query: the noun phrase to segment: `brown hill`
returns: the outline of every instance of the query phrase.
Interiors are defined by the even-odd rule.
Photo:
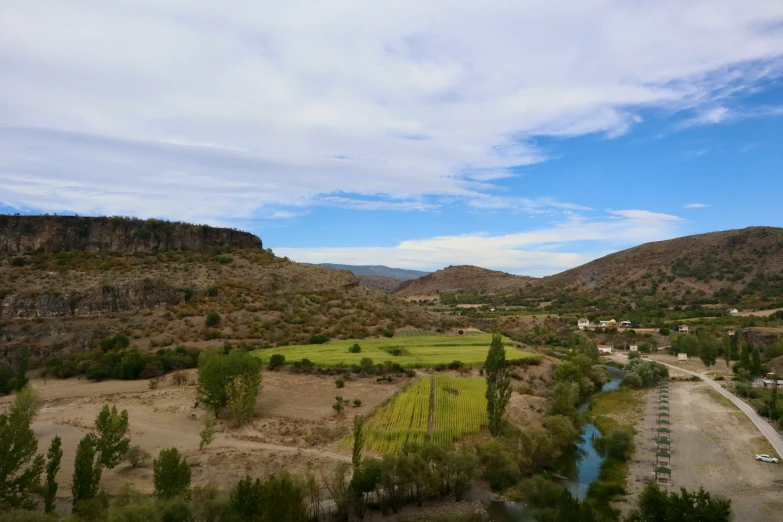
[[[382,276],[371,276],[359,275],[357,277],[361,285],[378,290],[386,292],[393,292],[400,286],[401,282],[400,280],[392,277]]]
[[[637,301],[649,298],[661,301],[677,300],[749,304],[759,302],[773,302],[783,298],[783,228],[751,227],[743,229],[701,234],[645,244],[616,253],[564,272],[537,280],[535,294],[553,296],[560,292],[624,298]]]
[[[499,271],[495,271],[468,265],[462,266],[450,266],[417,279],[403,282],[394,293],[398,297],[430,296],[461,291],[466,293],[497,294],[506,294],[515,292],[521,288],[525,288],[532,284],[536,279],[531,277],[518,276]]]
[[[144,220],[119,217],[36,216],[0,215],[0,253],[20,254],[40,249],[45,251],[80,250],[95,252],[112,252],[129,254],[162,250],[183,250],[200,251],[209,247],[262,248],[262,242],[256,235],[232,229],[157,220]]]

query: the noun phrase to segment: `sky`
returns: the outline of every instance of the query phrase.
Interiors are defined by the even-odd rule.
[[[276,253],[297,261],[370,264],[425,270],[466,263],[535,277],[555,273],[630,246],[690,234],[754,226],[783,226],[783,3],[779,0],[482,0],[314,1],[154,0],[27,0],[0,3],[0,212],[137,216],[233,227],[254,232]]]

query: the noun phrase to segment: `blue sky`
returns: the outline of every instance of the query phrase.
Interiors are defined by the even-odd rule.
[[[327,2],[152,1],[52,3],[30,0],[0,7],[0,211],[153,217],[237,227],[255,232],[278,253],[299,261],[375,264],[430,270],[453,264],[472,264],[528,275],[552,274],[628,246],[682,235],[756,225],[783,226],[779,199],[783,158],[783,2],[735,0],[652,1],[586,0],[569,6],[547,1],[460,3],[444,0],[405,0],[383,4],[342,0]]]

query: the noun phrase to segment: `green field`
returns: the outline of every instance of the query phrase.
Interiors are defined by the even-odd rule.
[[[401,451],[406,443],[420,444],[430,440],[437,443],[451,443],[466,435],[478,432],[488,424],[485,399],[486,385],[484,380],[439,375],[433,378],[426,377],[419,381],[411,384],[398,394],[386,405],[378,409],[364,425],[365,449],[380,454],[393,454]],[[343,447],[350,447],[353,442],[352,435],[348,435],[340,442]],[[432,432],[428,433],[430,412],[432,411]]]
[[[283,354],[288,364],[308,358],[315,366],[329,367],[341,364],[358,365],[363,357],[371,358],[375,364],[387,361],[393,361],[404,367],[415,368],[431,367],[440,364],[448,364],[454,361],[460,361],[466,365],[484,364],[491,341],[491,334],[483,334],[444,336],[435,335],[343,340],[336,340],[321,344],[288,346],[254,351],[253,355],[259,358],[263,363],[267,363],[273,354]],[[533,353],[521,351],[513,347],[513,340],[503,338],[507,348],[507,360],[535,359],[542,356]],[[348,348],[357,343],[361,346],[361,353],[350,353]]]

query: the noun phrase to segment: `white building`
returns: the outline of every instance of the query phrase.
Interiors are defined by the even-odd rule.
[[[590,321],[586,318],[582,318],[578,319],[578,327],[580,330],[584,330],[584,329],[589,327],[590,325]]]
[[[638,350],[638,345],[630,345],[629,347],[629,351],[633,352],[637,352]]]
[[[686,361],[688,360],[688,356],[687,353],[678,353],[678,361]]]
[[[629,328],[632,326],[632,322],[628,320],[627,320],[620,322],[620,326],[625,328]]]
[[[733,309],[728,310],[728,313],[731,315],[737,315],[739,312],[739,310],[735,308]]]
[[[606,345],[598,345],[598,349],[599,353],[604,354],[612,354],[613,347]]]
[[[680,332],[689,333],[690,329],[690,326],[686,324],[681,324],[683,325],[679,325],[679,327],[678,331]]]

